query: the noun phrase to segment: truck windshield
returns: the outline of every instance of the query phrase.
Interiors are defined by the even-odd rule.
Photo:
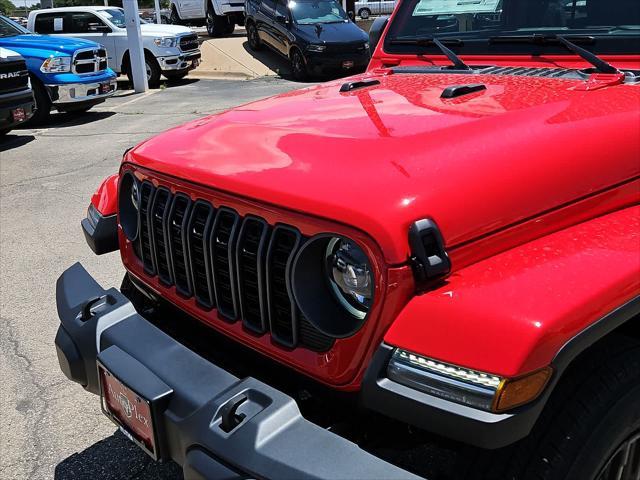
[[[291,0],[288,4],[290,10],[294,21],[299,24],[304,25],[323,23],[341,23],[349,20],[345,12],[337,2],[328,0]]]
[[[113,8],[107,9],[102,10],[103,13],[109,20],[114,25],[119,28],[126,28],[126,24],[125,19],[124,10],[119,8]],[[140,24],[148,23],[140,17]]]
[[[405,0],[400,5],[385,41],[385,51],[396,53],[413,53],[425,51],[426,46],[406,41],[413,38],[436,37],[442,39],[457,40],[456,53],[469,54],[571,54],[568,50],[558,43],[552,46],[529,40],[533,37],[560,35],[576,43],[586,44],[591,51],[600,54],[618,54],[640,53],[640,1],[635,0]]]
[[[31,32],[15,22],[3,16],[0,16],[0,37],[8,37],[25,34],[30,34]]]

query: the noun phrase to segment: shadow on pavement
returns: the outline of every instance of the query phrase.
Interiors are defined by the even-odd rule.
[[[282,78],[288,80],[293,80],[290,65],[287,59],[266,47],[264,45],[261,50],[257,51],[251,49],[247,40],[242,45],[247,53],[276,73]]]
[[[27,124],[19,128],[21,129],[57,128],[60,127],[69,127],[82,125],[106,119],[116,114],[116,112],[100,111],[90,111],[86,112],[78,113],[67,113],[53,112],[45,123],[38,125],[33,125]]]
[[[19,147],[27,144],[36,139],[33,135],[13,135],[10,133],[0,137],[0,152]]]
[[[120,431],[116,431],[113,435],[93,445],[81,452],[73,454],[55,466],[54,479],[59,480],[121,480],[131,479],[144,480],[178,480],[183,478],[182,469],[176,464],[172,462],[162,464],[154,461],[138,447],[128,440]]]

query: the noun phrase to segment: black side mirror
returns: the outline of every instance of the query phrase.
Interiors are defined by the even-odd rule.
[[[389,16],[381,16],[376,18],[370,28],[369,33],[369,37],[370,51],[373,52],[374,51],[389,20]]]

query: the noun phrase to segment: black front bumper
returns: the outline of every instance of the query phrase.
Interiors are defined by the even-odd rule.
[[[87,391],[98,394],[100,390],[96,364],[98,360],[138,393],[155,389],[160,385],[165,389],[163,406],[157,417],[158,445],[157,452],[160,459],[172,459],[183,466],[185,478],[337,478],[370,479],[419,478],[362,450],[355,444],[304,419],[293,398],[253,378],[240,379],[201,357],[158,329],[137,313],[127,298],[115,289],[103,290],[79,263],[63,272],[57,283],[57,307],[61,323],[55,341],[60,367],[68,378],[84,386]],[[228,434],[221,428],[226,406],[240,395],[248,397],[235,413],[246,415]]]
[[[346,53],[306,53],[307,68],[310,73],[316,75],[344,73],[353,74],[364,71],[369,63],[370,57],[369,53],[354,53],[350,54]],[[345,62],[353,62],[353,65],[345,69]]]
[[[35,110],[35,106],[31,90],[25,90],[21,91],[0,95],[0,129],[12,128],[18,124],[25,123],[33,114]],[[12,112],[21,107],[25,112],[26,116],[24,121],[15,122]]]

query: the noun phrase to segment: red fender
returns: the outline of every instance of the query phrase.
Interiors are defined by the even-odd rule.
[[[548,365],[564,344],[593,323],[640,293],[640,206],[636,205],[574,226],[520,246],[460,270],[450,277],[446,285],[411,300],[387,332],[384,342],[419,354],[446,362],[507,377],[514,377]]]
[[[118,184],[119,174],[113,174],[106,178],[100,185],[91,198],[91,203],[98,211],[103,216],[109,216],[117,213],[117,204]]]

